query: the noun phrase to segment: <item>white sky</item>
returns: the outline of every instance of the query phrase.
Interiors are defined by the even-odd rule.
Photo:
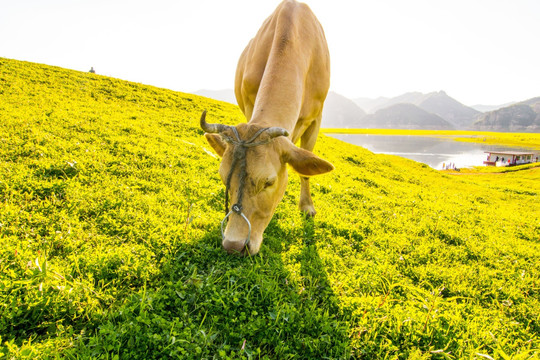
[[[427,92],[445,90],[449,95],[466,104],[500,104],[540,96],[540,0],[305,0],[316,14],[325,29],[332,60],[332,90],[351,98],[360,97],[396,96],[409,91]],[[217,90],[234,87],[234,75],[238,58],[249,41],[278,4],[280,0],[92,0],[0,0],[0,57],[43,63],[87,72],[92,65],[99,74],[186,92],[207,89]]]

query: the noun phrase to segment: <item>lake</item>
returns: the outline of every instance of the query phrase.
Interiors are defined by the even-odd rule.
[[[435,169],[443,169],[443,164],[454,163],[456,168],[460,168],[476,166],[483,166],[483,161],[487,159],[486,151],[530,151],[531,149],[513,147],[497,145],[488,145],[480,143],[473,143],[456,141],[451,138],[425,136],[407,135],[383,135],[361,134],[325,134],[327,135],[354,145],[363,147],[376,154],[387,154],[401,156],[419,162],[424,163]]]

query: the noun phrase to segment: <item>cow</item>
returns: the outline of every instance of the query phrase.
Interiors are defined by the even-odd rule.
[[[208,142],[221,158],[219,174],[226,187],[226,216],[221,223],[222,245],[227,252],[253,255],[258,253],[263,239],[263,234],[285,192],[288,180],[287,163],[301,176],[300,210],[310,217],[316,214],[310,192],[309,177],[329,172],[334,169],[332,164],[311,153],[316,142],[321,122],[323,106],[328,92],[330,79],[330,63],[328,47],[322,27],[308,5],[291,0],[284,0],[265,22],[240,56],[235,76],[235,95],[239,106],[249,122],[234,126],[206,123],[206,111],[201,115],[200,123]],[[229,195],[233,204],[229,210],[228,199]],[[300,139],[300,148],[295,145]]]

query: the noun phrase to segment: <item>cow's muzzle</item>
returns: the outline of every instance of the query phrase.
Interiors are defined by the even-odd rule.
[[[221,222],[221,228],[222,240],[225,241],[225,235],[224,230],[225,224],[226,224],[229,217],[234,213],[242,217],[247,224],[248,226],[248,234],[246,240],[245,240],[243,245],[242,250],[245,250],[249,245],[251,234],[251,223],[242,211],[242,206],[238,204],[234,204],[231,208],[231,209],[224,218]]]

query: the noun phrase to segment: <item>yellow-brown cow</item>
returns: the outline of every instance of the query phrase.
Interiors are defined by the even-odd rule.
[[[309,176],[326,173],[333,169],[333,165],[312,153],[320,127],[323,105],[328,92],[330,77],[330,64],[329,53],[323,29],[307,5],[291,0],[284,0],[263,24],[261,28],[242,53],[237,67],[235,83],[235,94],[239,105],[249,122],[235,127],[206,123],[206,111],[201,118],[201,126],[209,143],[222,158],[219,173],[227,188],[226,192],[231,198],[232,206],[222,223],[223,248],[229,252],[256,254],[260,249],[264,231],[271,219],[277,205],[283,197],[287,184],[287,163],[301,176],[300,210],[313,217],[316,212],[310,195]],[[301,143],[300,148],[294,145],[299,139]],[[228,218],[225,230],[223,226]]]

